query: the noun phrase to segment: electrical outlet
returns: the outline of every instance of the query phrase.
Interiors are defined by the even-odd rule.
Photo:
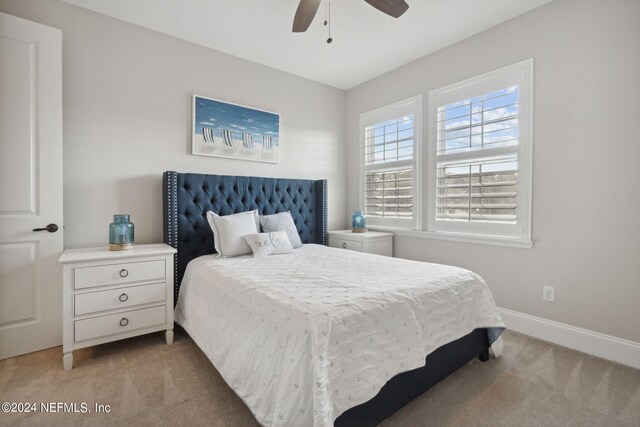
[[[543,300],[549,302],[555,302],[555,288],[550,286],[543,286]]]

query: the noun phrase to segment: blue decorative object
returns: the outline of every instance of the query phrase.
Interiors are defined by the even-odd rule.
[[[363,232],[367,230],[366,227],[366,223],[364,214],[360,210],[356,210],[352,217],[352,231],[355,232]]]
[[[109,225],[109,250],[123,250],[132,249],[134,246],[134,224],[130,222],[130,214],[116,214],[114,217],[114,222]]]

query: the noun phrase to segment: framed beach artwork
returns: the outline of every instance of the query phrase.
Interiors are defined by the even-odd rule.
[[[204,97],[197,95],[193,95],[193,106],[192,153],[198,155],[231,158],[236,159],[275,163],[279,163],[279,126],[280,118],[279,114]]]

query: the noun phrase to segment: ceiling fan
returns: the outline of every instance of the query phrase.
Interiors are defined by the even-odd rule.
[[[308,29],[316,14],[322,0],[300,0],[293,22],[293,32],[304,32]],[[410,6],[403,0],[364,0],[365,2],[384,13],[395,18],[400,17]]]

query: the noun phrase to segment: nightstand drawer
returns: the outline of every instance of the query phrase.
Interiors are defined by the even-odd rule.
[[[338,230],[336,231],[329,231],[329,246],[339,248],[348,249],[361,252],[386,256],[393,256],[393,234],[388,232],[368,231],[360,233],[352,233],[351,230]]]
[[[156,307],[129,311],[121,313],[75,321],[75,341],[81,341],[134,330],[141,329],[157,325],[163,325],[165,322],[166,307],[164,305]]]
[[[75,268],[74,273],[75,281],[74,285],[75,289],[108,285],[160,279],[165,279],[165,260],[155,260],[153,261],[135,262],[96,266]]]
[[[74,314],[79,315],[123,307],[128,307],[141,304],[165,301],[166,284],[164,282],[148,285],[130,286],[130,287],[93,292],[79,294],[75,294],[74,299]]]
[[[362,252],[362,243],[358,241],[354,241],[350,240],[335,238],[329,238],[329,246],[333,247],[345,249]]]

